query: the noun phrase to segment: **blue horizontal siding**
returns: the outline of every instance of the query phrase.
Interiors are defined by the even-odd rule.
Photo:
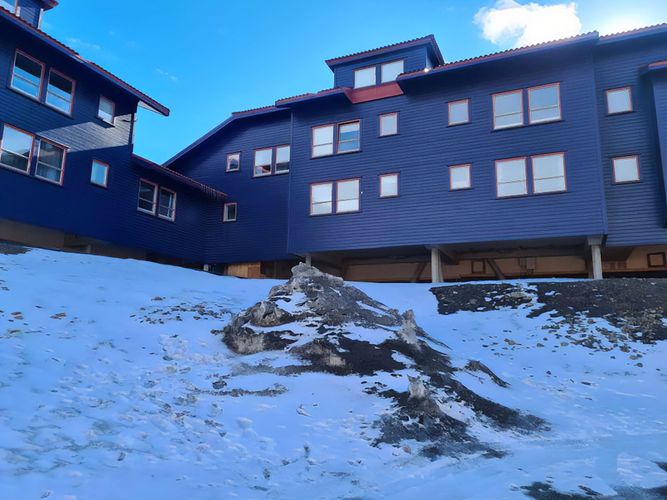
[[[18,2],[20,10],[20,17],[29,23],[36,27],[39,25],[40,13],[41,13],[42,5],[40,1],[36,0],[19,0]]]

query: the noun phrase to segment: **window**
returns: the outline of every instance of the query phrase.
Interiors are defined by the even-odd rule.
[[[67,114],[71,115],[73,104],[74,91],[75,87],[75,82],[69,78],[52,69],[49,74],[49,79],[48,83],[45,103],[50,106]]]
[[[607,113],[610,114],[615,114],[627,112],[631,112],[633,109],[632,103],[631,88],[626,86],[625,88],[612,89],[606,91]]]
[[[229,172],[240,171],[240,159],[241,153],[237,152],[235,153],[231,153],[227,155],[226,171]]]
[[[360,122],[358,121],[346,123],[338,125],[338,153],[351,152],[360,150]]]
[[[95,185],[103,187],[107,187],[109,169],[109,165],[98,160],[93,160],[92,164],[90,182]]]
[[[235,222],[237,219],[237,203],[225,203],[223,210],[223,222]]]
[[[376,85],[376,67],[375,66],[354,70],[354,88],[359,88],[372,86]]]
[[[258,176],[271,175],[272,158],[273,148],[265,148],[263,149],[259,149],[255,151],[254,165],[253,176],[257,177]]]
[[[639,160],[638,156],[629,156],[625,157],[612,158],[613,170],[613,183],[621,183],[636,182],[640,180],[639,164]]]
[[[394,135],[398,133],[398,113],[391,113],[383,114],[379,115],[379,121],[380,137]]]
[[[35,176],[58,184],[62,184],[62,179],[65,155],[65,149],[44,139],[40,139],[37,157],[37,163],[35,171]]]
[[[276,147],[275,159],[275,173],[284,173],[289,171],[290,159],[290,145],[280,146]]]
[[[319,157],[333,154],[334,130],[334,125],[326,125],[324,126],[313,127],[312,132],[312,157]]]
[[[359,211],[359,193],[360,183],[359,179],[353,179],[349,180],[337,181],[336,213],[343,213]]]
[[[526,162],[525,158],[510,159],[497,161],[496,162],[497,197],[508,197],[527,194],[526,166]]]
[[[663,252],[658,252],[654,253],[647,253],[647,265],[652,268],[659,267],[663,267],[667,266],[667,255]]]
[[[17,9],[17,0],[0,0],[0,7],[1,7],[13,13],[16,13]]]
[[[0,163],[1,165],[27,173],[29,172],[33,149],[34,141],[34,136],[8,125],[4,125],[2,138],[0,142]]]
[[[461,100],[448,103],[448,125],[453,125],[464,124],[469,122],[469,100],[467,99]]]
[[[40,99],[43,78],[44,74],[44,64],[21,52],[17,51],[16,53],[11,82],[11,87],[20,92],[36,99]]]
[[[138,206],[138,210],[155,215],[156,207],[157,189],[157,185],[151,182],[143,180],[140,180],[139,187]]]
[[[115,103],[109,99],[103,96],[100,96],[99,106],[98,111],[98,118],[110,124],[114,124],[115,114]]]
[[[565,164],[564,153],[538,155],[531,157],[533,180],[533,194],[556,192],[566,191]]]
[[[398,182],[399,174],[394,173],[392,174],[385,174],[379,176],[380,186],[380,197],[383,198],[390,197],[394,197],[398,196]]]
[[[523,103],[522,90],[517,90],[493,95],[494,129],[499,129],[523,125],[524,121],[523,116]]]
[[[310,215],[318,215],[331,214],[333,211],[333,183],[323,183],[311,184],[311,192]]]
[[[449,170],[450,176],[450,190],[455,190],[466,189],[471,188],[471,164],[465,164],[461,165],[450,166]]]
[[[385,83],[395,81],[400,74],[404,72],[404,61],[402,60],[381,64],[381,83]]]
[[[528,89],[529,117],[530,124],[559,120],[561,119],[560,98],[560,85],[557,83],[532,88]]]
[[[168,189],[161,187],[159,191],[158,217],[173,221],[175,220],[176,210],[176,193]]]

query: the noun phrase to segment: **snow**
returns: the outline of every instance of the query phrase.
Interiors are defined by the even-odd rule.
[[[232,315],[265,298],[277,280],[239,280],[152,263],[37,250],[22,254],[0,256],[0,498],[108,499],[122,498],[404,498],[418,496],[461,498],[526,498],[521,488],[535,482],[551,483],[554,489],[582,494],[581,485],[610,496],[623,487],[651,488],[667,484],[667,473],[655,464],[667,461],[666,342],[642,346],[641,366],[618,348],[605,353],[546,337],[543,327],[554,318],[527,316],[538,304],[530,303],[519,308],[440,315],[430,284],[354,284],[379,302],[401,311],[413,309],[419,326],[449,349],[432,342],[433,349],[446,350],[455,366],[463,367],[469,359],[478,359],[511,385],[499,388],[485,373],[460,371],[457,378],[478,394],[546,419],[551,431],[529,434],[496,431],[480,425],[470,427],[476,437],[507,452],[502,458],[462,457],[430,460],[412,453],[415,443],[404,442],[402,447],[371,446],[377,431],[372,424],[391,404],[387,399],[359,392],[359,377],[312,373],[281,377],[279,385],[262,367],[289,363],[281,351],[242,356],[231,353],[211,330],[221,330]],[[410,369],[400,377],[385,376],[387,386],[404,392]],[[469,409],[451,401],[448,413],[462,420],[468,418]],[[600,319],[591,324],[615,331],[613,326]],[[388,332],[377,332],[376,342]]]

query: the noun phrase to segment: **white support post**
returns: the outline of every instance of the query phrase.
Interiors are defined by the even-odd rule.
[[[593,278],[595,280],[599,280],[603,279],[602,263],[601,254],[601,248],[599,244],[592,244],[591,247],[592,264]]]
[[[309,266],[312,266],[312,256],[309,254],[308,253],[305,257],[305,264]]]
[[[431,248],[431,278],[433,283],[439,283],[443,281],[442,269],[441,260],[441,255],[439,249],[435,248]]]

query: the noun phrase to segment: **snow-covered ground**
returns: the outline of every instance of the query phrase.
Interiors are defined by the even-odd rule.
[[[521,435],[493,431],[477,437],[506,453],[501,459],[469,456],[431,460],[411,452],[410,442],[401,447],[371,445],[376,431],[372,424],[390,402],[379,397],[358,394],[359,377],[307,372],[280,379],[261,370],[262,363],[280,364],[281,352],[241,356],[231,353],[212,330],[221,330],[232,315],[265,298],[277,281],[235,279],[143,262],[36,250],[21,254],[0,256],[0,499],[126,499],[311,498],[525,498],[525,486],[547,482],[554,490],[584,494],[587,487],[604,495],[623,494],[624,488],[648,489],[667,485],[667,472],[657,464],[667,462],[667,342],[637,345],[633,352],[593,350],[544,333],[554,318],[527,316],[538,304],[497,310],[440,315],[429,284],[354,284],[376,300],[399,310],[413,309],[418,323],[431,337],[446,344],[454,366],[462,366],[470,359],[480,360],[510,385],[507,389],[491,383],[489,377],[461,371],[458,380],[482,396],[545,419],[552,430]],[[615,327],[598,318],[589,324],[615,331]]]

